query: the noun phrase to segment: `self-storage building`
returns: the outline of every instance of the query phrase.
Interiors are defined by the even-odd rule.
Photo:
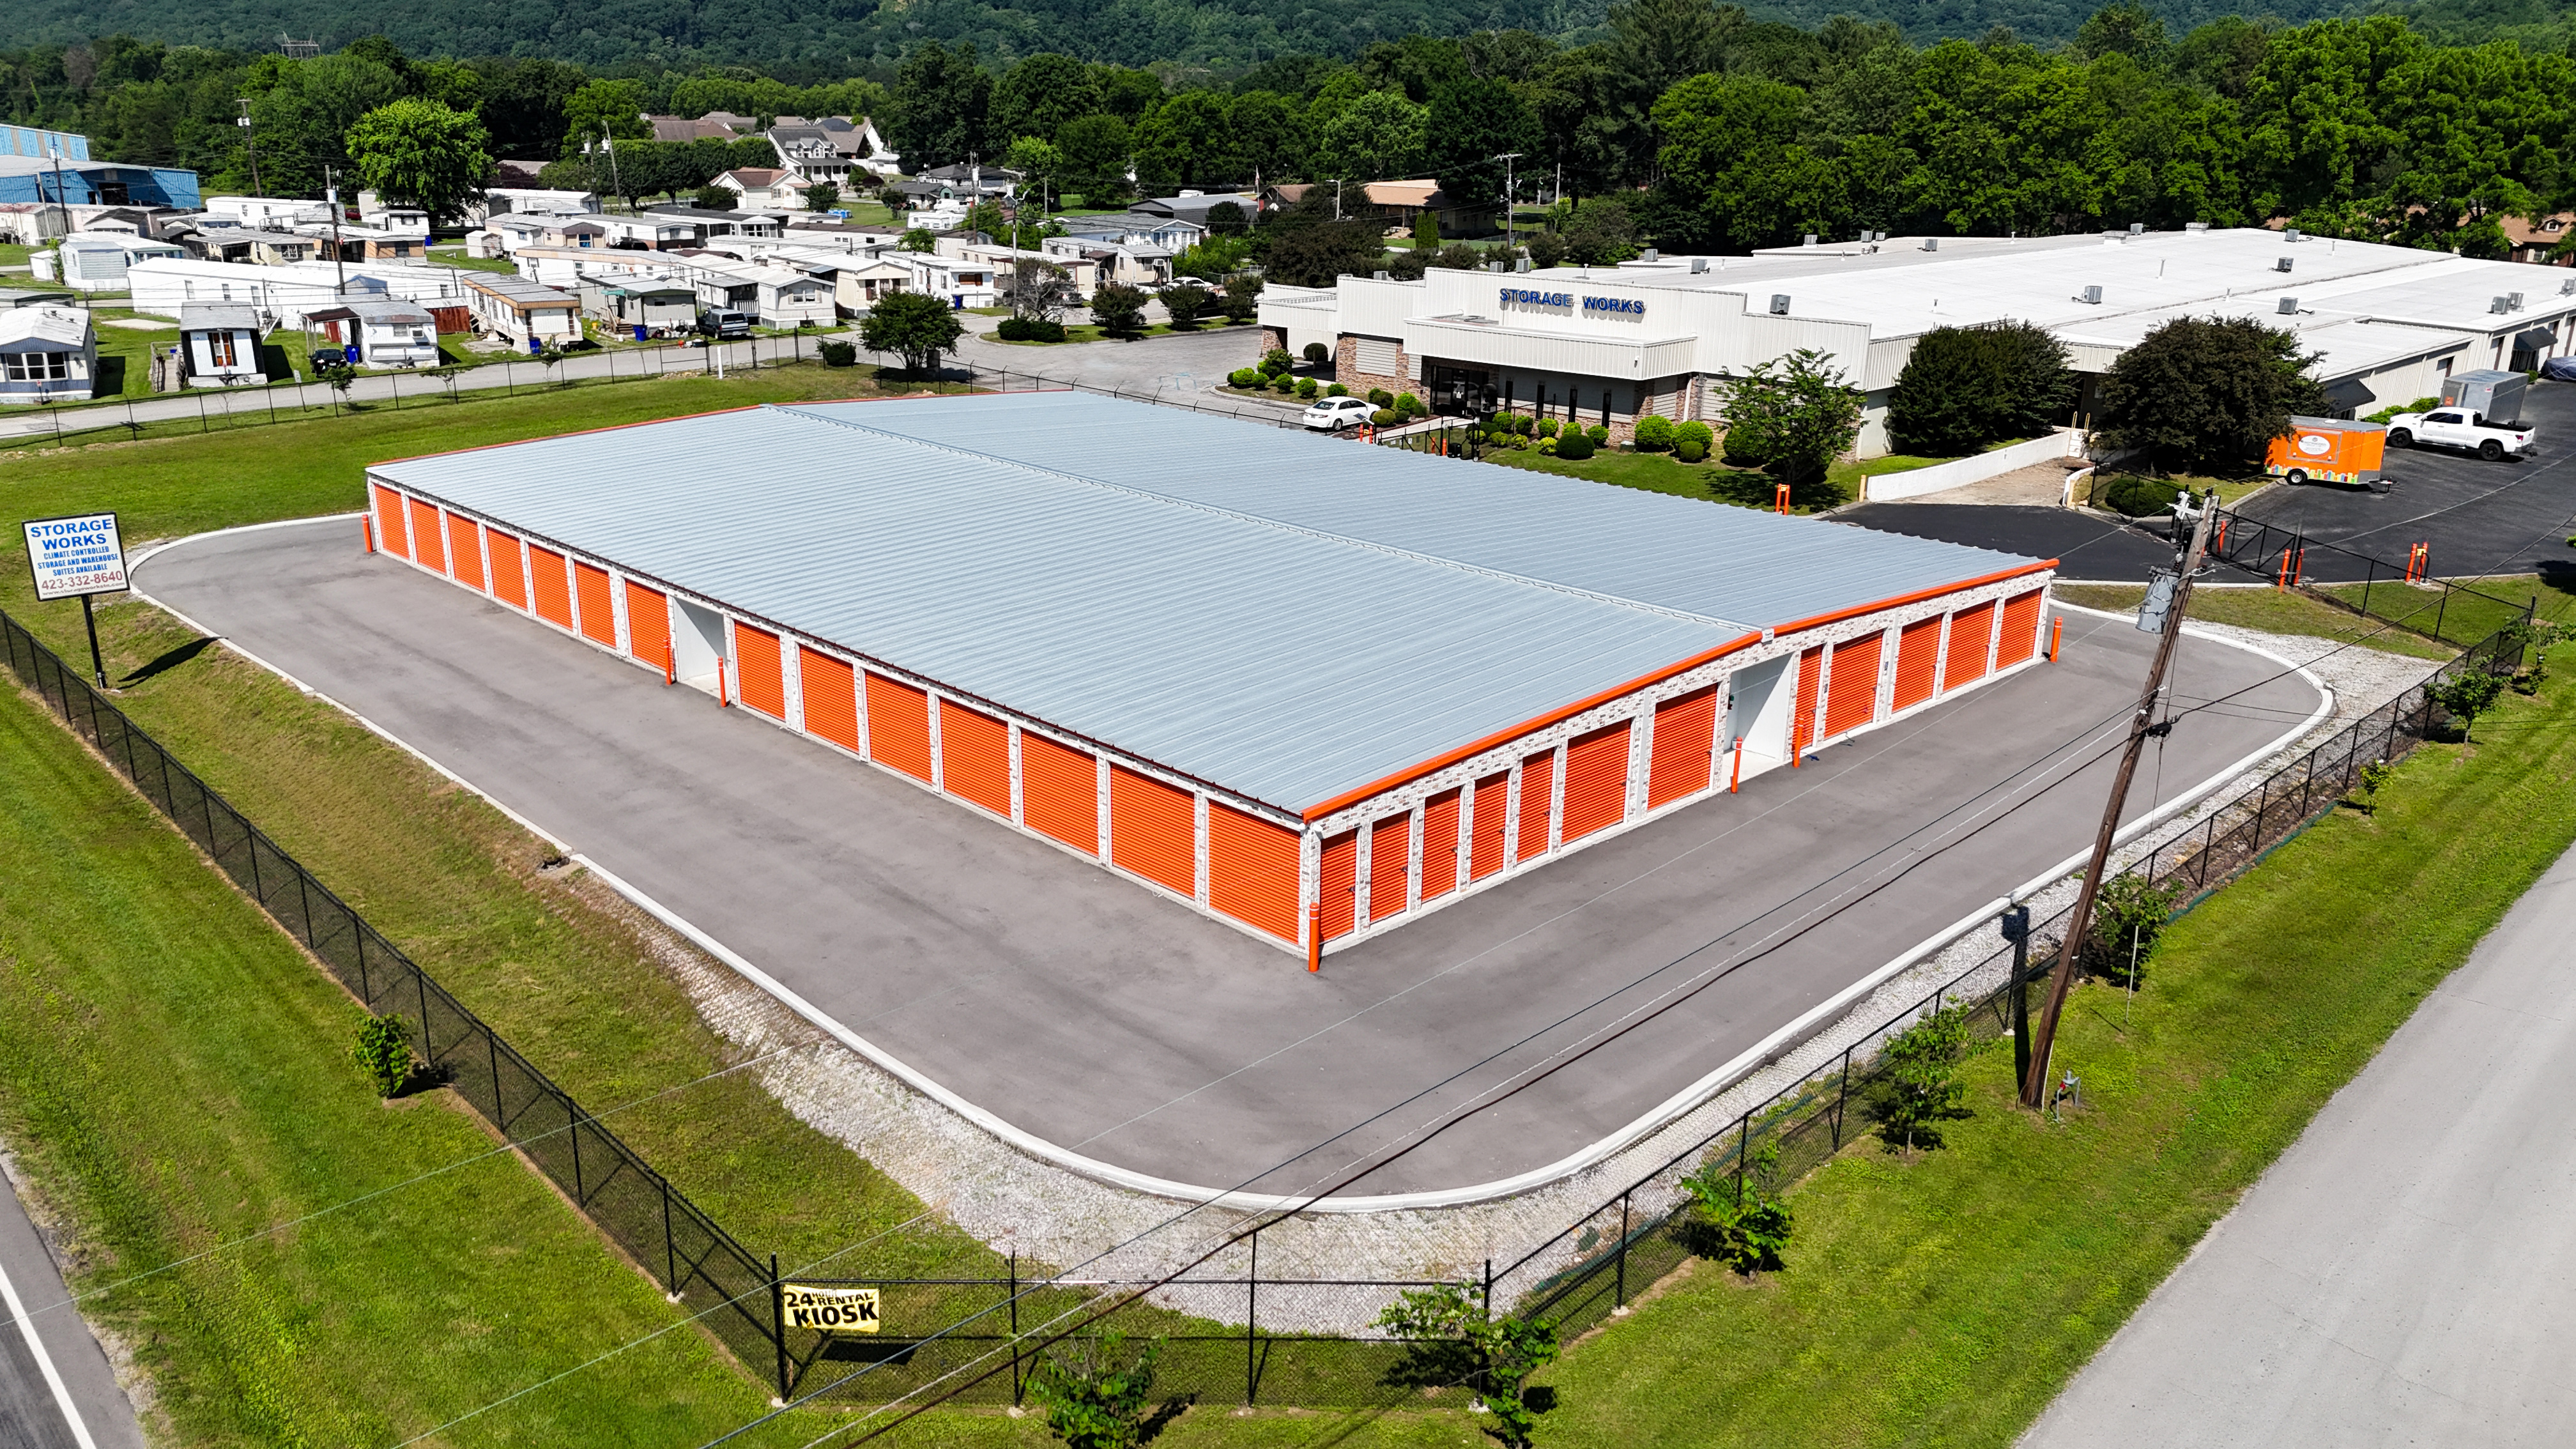
[[[1300,954],[1352,943],[2038,659],[2051,562],[1068,393],[768,406],[382,464],[370,469],[370,530],[377,547],[555,629],[889,772]]]

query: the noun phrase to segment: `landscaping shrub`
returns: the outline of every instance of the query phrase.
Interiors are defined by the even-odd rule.
[[[400,1094],[413,1075],[416,1061],[409,1044],[410,1034],[407,1022],[395,1016],[370,1016],[358,1027],[352,1057],[367,1074],[382,1098],[390,1099]]]
[[[1404,420],[1404,415],[1390,408],[1380,408],[1372,414],[1372,423],[1380,427],[1388,427],[1400,425]]]
[[[1125,284],[1113,283],[1098,287],[1092,299],[1090,309],[1094,319],[1107,333],[1117,336],[1133,335],[1144,326],[1143,315],[1149,298],[1141,289]]]
[[[1889,397],[1888,426],[1901,451],[1937,458],[1965,454],[1995,442],[2038,435],[2062,419],[2073,397],[2075,382],[2065,347],[2044,329],[2026,322],[2007,321],[1978,326],[1936,328],[1918,340]]]
[[[1177,1416],[1185,1401],[1176,1400],[1157,1410],[1151,1410],[1161,1340],[1152,1341],[1130,1361],[1123,1349],[1123,1336],[1111,1330],[1096,1340],[1066,1343],[1043,1357],[1029,1380],[1028,1395],[1043,1412],[1048,1429],[1072,1449],[1127,1449],[1150,1440],[1162,1424]]]
[[[1560,420],[1549,418],[1535,420],[1534,429],[1537,436],[1543,439],[1552,439],[1557,437],[1562,427]]]
[[[1638,419],[1634,431],[1634,443],[1637,450],[1643,452],[1659,452],[1671,450],[1675,444],[1674,426],[1670,421],[1658,415],[1648,414]]]
[[[1293,392],[1300,379],[1287,372],[1282,372],[1268,379],[1272,390],[1284,394]],[[1312,379],[1303,379],[1311,384]]]
[[[1264,381],[1262,374],[1251,368],[1236,369],[1229,376],[1229,386],[1240,389],[1256,389],[1262,386]]]
[[[1400,1291],[1399,1301],[1382,1312],[1376,1323],[1392,1337],[1410,1342],[1404,1359],[1388,1372],[1388,1382],[1409,1387],[1471,1386],[1493,1421],[1485,1430],[1507,1449],[1526,1449],[1535,1434],[1537,1408],[1527,1387],[1529,1376],[1557,1359],[1561,1351],[1554,1319],[1529,1320],[1494,1312],[1483,1286],[1470,1283]]]
[[[853,343],[823,338],[818,343],[818,351],[823,364],[828,367],[843,368],[855,365],[858,351]]]
[[[1159,295],[1173,326],[1182,329],[1195,328],[1198,319],[1216,305],[1217,296],[1206,288],[1192,284],[1166,288]]]
[[[1559,440],[1554,437],[1547,437],[1539,440],[1535,446],[1537,451],[1546,456],[1556,456],[1559,448]]]
[[[1311,377],[1298,378],[1295,383],[1295,393],[1302,400],[1310,401],[1318,397],[1319,387],[1317,380]]]
[[[1325,391],[1325,395],[1331,397],[1342,397],[1350,395],[1346,385],[1337,382],[1330,385]]]
[[[2460,724],[2462,741],[2471,741],[2474,717],[2490,710],[2503,690],[2504,681],[2482,667],[2465,670],[2427,689],[2431,700]]]
[[[1379,408],[1388,408],[1393,406],[1395,400],[1393,395],[1382,388],[1371,388],[1365,396],[1372,405]]]
[[[2093,496],[2096,503],[2128,517],[2143,517],[2171,511],[2178,489],[2172,482],[2135,475],[2121,475],[2105,487],[2096,486]]]
[[[1705,457],[1714,447],[1715,434],[1707,423],[1698,421],[1687,421],[1674,424],[1672,428],[1673,443],[1677,452],[1691,444],[1696,443],[1701,457]]]
[[[1289,353],[1283,347],[1266,350],[1259,364],[1259,370],[1266,376],[1273,376],[1290,371],[1294,365]]]
[[[1609,428],[1602,424],[1595,424],[1583,430],[1585,436],[1595,449],[1609,445]]]
[[[1885,1071],[1870,1085],[1866,1106],[1887,1145],[1909,1152],[1918,1146],[1937,1149],[1943,1143],[1936,1124],[1963,1114],[1958,1105],[1966,1086],[1957,1080],[1957,1071],[1970,1046],[1968,1011],[1956,1005],[1927,1015],[1886,1043],[1880,1054]]]
[[[1556,440],[1556,456],[1571,460],[1590,458],[1596,450],[1596,444],[1585,432],[1567,428]]]
[[[1394,409],[1411,417],[1419,417],[1427,415],[1427,409],[1417,395],[1408,392],[1398,396],[1393,403]]]
[[[1742,1275],[1785,1267],[1780,1251],[1788,1245],[1794,1230],[1794,1216],[1776,1194],[1779,1155],[1777,1143],[1768,1143],[1748,1161],[1741,1184],[1722,1158],[1714,1158],[1681,1182],[1695,1202],[1683,1235],[1685,1244],[1694,1254],[1723,1262]]]
[[[1060,343],[1066,340],[1066,329],[1061,320],[1038,318],[1027,320],[1029,340],[1050,343]]]
[[[1010,316],[1002,319],[996,328],[995,334],[1000,340],[1015,341],[1028,341],[1028,319],[1016,316]]]
[[[1674,456],[1681,462],[1692,464],[1703,462],[1708,456],[1709,444],[1694,439],[1677,442],[1674,447]]]

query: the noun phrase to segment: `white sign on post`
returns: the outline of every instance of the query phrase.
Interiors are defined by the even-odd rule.
[[[25,541],[38,600],[42,601],[123,591],[129,587],[115,513],[111,512],[28,522],[24,524]]]

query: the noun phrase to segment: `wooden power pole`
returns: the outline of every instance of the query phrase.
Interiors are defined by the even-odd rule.
[[[2217,503],[2214,493],[2205,498],[2180,561],[2153,665],[2133,716],[2129,738],[2117,772],[2077,900],[2072,911],[2052,978],[2050,991],[2032,1047],[2021,1094],[2023,1104],[2036,1110],[2045,1104],[2054,1036],[2071,983],[2075,961],[2087,934],[2127,794],[2152,726],[2154,711],[2176,651],[2194,577],[2200,567]]]

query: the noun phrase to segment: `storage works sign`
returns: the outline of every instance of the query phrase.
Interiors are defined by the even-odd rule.
[[[1639,320],[1646,312],[1644,300],[1517,287],[1499,288],[1499,303],[1504,310],[1536,311],[1563,316],[1581,315],[1618,320]]]
[[[23,530],[38,600],[49,600],[124,590],[129,586],[114,512],[26,522]]]

